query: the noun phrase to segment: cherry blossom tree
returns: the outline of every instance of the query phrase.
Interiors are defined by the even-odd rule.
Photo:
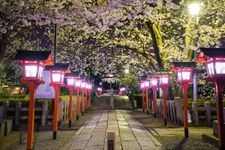
[[[0,0],[1,4],[0,9],[0,57],[2,68],[13,58],[16,49],[26,49],[53,50],[54,44],[54,26],[57,25],[57,56],[56,60],[60,62],[69,61],[74,71],[79,71],[83,74],[103,75],[110,73],[119,74],[123,77],[123,71],[128,65],[136,75],[142,75],[148,72],[152,72],[169,68],[169,62],[173,60],[193,60],[193,50],[200,46],[207,46],[219,47],[224,36],[225,28],[224,22],[225,13],[223,8],[225,1],[207,0],[202,1],[203,8],[197,22],[192,18],[188,17],[187,6],[191,1],[187,0],[88,0],[54,0],[50,1],[40,0]]]

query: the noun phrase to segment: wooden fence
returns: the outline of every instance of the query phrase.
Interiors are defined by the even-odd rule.
[[[192,105],[192,111],[191,109],[192,114],[193,124],[197,126],[201,125],[212,126],[213,121],[217,119],[216,113],[216,109],[215,107],[211,107],[209,102],[205,102],[204,105],[204,107],[197,107],[197,106],[196,102],[193,102]]]
[[[179,98],[174,99],[176,100],[167,100],[167,118],[169,122],[180,125],[183,123],[183,119],[182,106],[182,100]],[[159,99],[157,99],[157,115],[163,117],[163,100]]]
[[[215,107],[211,107],[209,102],[205,102],[204,105],[204,107],[197,107],[197,106],[196,102],[193,102],[192,105],[191,109],[187,112],[189,112],[188,117],[188,122],[191,123],[196,126],[202,125],[203,126],[212,126],[213,122],[213,121],[217,119],[216,114],[216,109]],[[180,98],[175,98],[175,100],[167,100],[167,117],[169,122],[179,125],[182,125],[183,123],[183,100]],[[157,99],[157,115],[162,116],[163,116],[163,100],[159,99]]]
[[[18,129],[22,126],[20,125],[27,125],[28,117],[28,107],[26,107],[22,106],[22,102],[15,102],[17,103],[13,106],[11,106],[9,101],[5,101],[0,107],[0,122],[4,119],[9,119],[13,120],[13,125],[14,129]],[[36,123],[41,127],[47,126],[52,124],[53,114],[53,101],[54,101],[53,99],[50,107],[48,102],[43,102],[41,106],[36,106],[35,109],[35,123]],[[58,104],[59,102],[58,117],[59,123],[62,123],[68,121],[69,104],[69,100],[61,100],[60,98]],[[74,98],[73,101],[73,114],[75,115],[76,102],[76,98]],[[80,102],[81,104],[81,99]]]

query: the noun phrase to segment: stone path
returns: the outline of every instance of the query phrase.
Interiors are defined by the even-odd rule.
[[[81,127],[72,137],[70,141],[65,145],[63,147],[64,150],[107,150],[107,132],[115,132],[115,150],[148,150],[161,149],[161,145],[138,121],[136,121],[129,116],[128,111],[122,110],[117,110],[113,111],[107,111],[99,112],[90,120],[86,124],[86,125]]]

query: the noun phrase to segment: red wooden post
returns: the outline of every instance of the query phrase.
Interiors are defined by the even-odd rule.
[[[167,124],[167,102],[166,97],[167,95],[166,91],[167,93],[167,86],[165,85],[162,86],[163,92],[163,108],[164,122],[165,127]]]
[[[157,108],[156,95],[156,87],[152,87],[153,93],[153,103],[154,115],[153,113],[154,118],[156,118]]]
[[[185,137],[188,137],[188,118],[187,103],[187,99],[188,85],[188,81],[187,83],[183,83],[182,85],[183,89],[183,109],[184,123],[184,133]]]
[[[53,139],[56,140],[57,138],[58,123],[58,102],[59,98],[60,86],[58,85],[53,85],[55,92],[54,108],[53,117]]]
[[[69,87],[69,96],[70,94],[69,99],[69,116],[68,114],[69,120],[69,127],[73,126],[72,125],[72,95],[73,91],[72,87]]]
[[[82,113],[82,117],[84,115],[85,109],[85,102],[84,93],[84,89],[81,90],[82,94],[82,111],[81,109]]]
[[[88,91],[89,90],[85,89],[85,111],[87,114],[88,108],[88,102],[89,100],[88,95]]]
[[[149,99],[148,94],[149,96],[148,89],[147,87],[146,90],[146,111],[149,116]]]
[[[34,114],[35,102],[35,93],[37,88],[39,84],[38,85],[35,81],[33,82],[27,82],[27,85],[30,91],[29,92],[29,100],[30,98],[29,103],[28,121],[27,136],[27,150],[32,150],[33,148],[33,144],[34,128],[34,116],[35,112]]]
[[[76,108],[76,120],[80,119],[79,118],[80,110],[80,95],[79,88],[77,88],[77,95]]]
[[[223,103],[222,92],[224,83],[223,82],[221,83],[220,81],[216,81],[218,82],[215,82],[216,88],[217,101],[216,105],[217,113],[218,127],[218,131],[219,145],[219,149],[223,150],[224,148],[225,150],[225,136],[224,127],[223,112]]]
[[[142,107],[144,113],[145,110],[145,92],[143,88],[142,93]]]
[[[88,96],[89,94],[89,100],[88,107],[90,110],[91,106],[91,91],[89,89]]]

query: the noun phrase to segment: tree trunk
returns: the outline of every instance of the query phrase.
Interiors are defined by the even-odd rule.
[[[156,30],[158,29],[155,25],[155,29],[154,27],[154,23],[152,23],[149,21],[147,22],[146,23],[146,24],[150,33],[152,38],[152,42],[156,58],[156,59],[158,66],[159,70],[163,70],[164,69],[162,59],[161,61],[160,53],[159,44],[162,44],[162,38],[160,34],[157,35]]]

